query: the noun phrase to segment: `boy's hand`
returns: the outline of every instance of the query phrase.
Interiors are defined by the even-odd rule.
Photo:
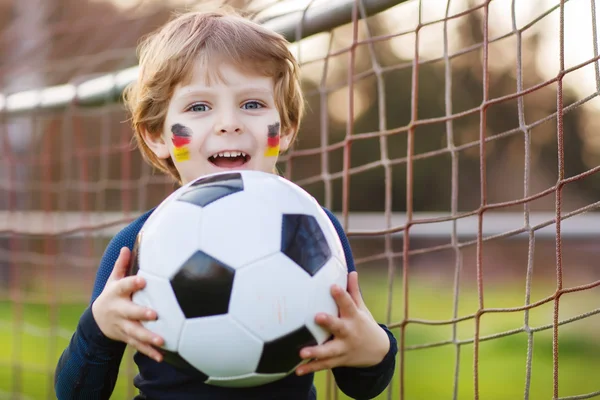
[[[300,355],[303,359],[315,359],[298,367],[295,372],[300,375],[321,370],[329,369],[340,366],[357,367],[366,367],[375,365],[381,362],[389,350],[390,342],[386,333],[377,323],[367,308],[359,291],[357,272],[351,272],[348,277],[348,291],[336,285],[332,286],[331,292],[338,306],[340,315],[336,317],[323,313],[317,314],[314,321],[333,334],[333,339],[318,346],[306,347],[301,350]]]
[[[97,324],[105,336],[111,339],[124,342],[135,348],[140,352],[159,362],[162,360],[162,355],[151,345],[160,346],[164,343],[162,338],[143,327],[140,321],[144,320],[148,321],[157,319],[156,311],[134,304],[131,298],[133,293],[145,287],[145,280],[139,276],[126,276],[130,258],[130,252],[128,248],[122,247],[119,256],[102,292],[92,304],[92,313]]]

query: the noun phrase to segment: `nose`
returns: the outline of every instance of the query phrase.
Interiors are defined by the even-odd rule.
[[[223,112],[219,117],[219,119],[215,127],[215,133],[218,135],[230,133],[242,133],[242,126],[238,118],[236,117],[234,112]]]

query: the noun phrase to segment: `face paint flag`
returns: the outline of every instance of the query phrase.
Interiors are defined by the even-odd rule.
[[[268,126],[268,131],[267,148],[264,154],[267,157],[278,156],[280,148],[280,132],[279,134],[280,127],[280,123],[279,122]]]
[[[172,142],[175,148],[174,151],[175,160],[179,162],[189,160],[190,155],[189,150],[187,146],[191,141],[191,133],[192,133],[190,129],[180,124],[176,124],[172,126]]]

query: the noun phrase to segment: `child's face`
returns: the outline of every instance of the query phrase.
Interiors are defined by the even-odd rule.
[[[171,157],[180,175],[183,184],[204,175],[235,169],[246,169],[273,172],[279,152],[287,149],[292,132],[280,132],[280,116],[275,104],[274,93],[274,83],[272,78],[243,72],[229,64],[220,64],[219,70],[223,80],[214,79],[209,86],[199,65],[188,83],[176,86],[170,102],[161,138],[147,141],[150,148],[161,158]]]

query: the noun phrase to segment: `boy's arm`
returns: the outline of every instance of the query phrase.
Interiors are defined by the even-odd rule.
[[[338,386],[345,394],[352,398],[369,399],[375,397],[379,394],[384,391],[389,384],[393,376],[395,368],[397,348],[397,342],[391,331],[384,324],[378,324],[386,333],[390,341],[390,347],[388,352],[379,364],[369,367],[364,368],[350,367],[341,367],[333,368],[332,371]],[[354,261],[349,243],[344,231],[341,225],[335,216],[328,210],[324,209],[334,226],[343,245],[347,266],[349,272],[355,271]]]
[[[109,244],[103,256],[98,270],[90,303],[80,318],[77,328],[69,344],[60,357],[55,372],[55,392],[59,400],[76,399],[109,399],[116,383],[119,368],[126,344],[106,337],[99,328],[92,314],[91,306],[102,291],[113,269],[122,247],[132,248],[137,234],[142,224],[140,220],[139,227],[134,223],[117,234]]]
[[[105,337],[98,327],[92,314],[91,306],[86,309],[81,317],[76,331],[73,335],[69,344],[60,357],[55,373],[55,390],[58,400],[77,399],[109,399],[115,385],[121,360],[125,349],[125,343],[113,341]]]
[[[378,324],[386,332],[390,341],[390,349],[383,359],[379,364],[369,367],[364,368],[346,367],[336,367],[331,370],[339,387],[345,394],[352,398],[363,399],[370,399],[375,397],[385,390],[394,375],[397,349],[397,342],[391,331],[384,324]]]

